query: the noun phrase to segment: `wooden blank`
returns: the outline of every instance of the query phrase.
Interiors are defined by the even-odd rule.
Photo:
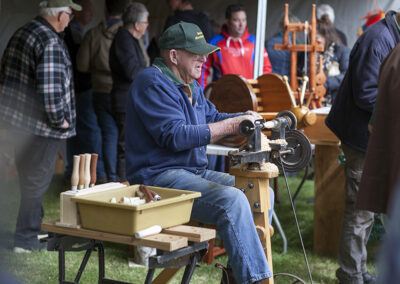
[[[209,239],[214,239],[216,235],[216,231],[214,229],[210,229],[198,227],[183,225],[173,227],[169,228],[163,230],[162,233],[183,236],[188,237],[189,241],[197,242],[201,242],[211,240]]]
[[[133,245],[147,246],[159,249],[166,251],[172,251],[188,246],[188,237],[163,234],[159,234],[138,239],[132,236],[122,235],[91,230],[80,228],[75,228],[61,227],[56,225],[56,221],[52,221],[50,222],[42,223],[41,228],[42,230],[55,233],[68,235],[86,238],[112,242]]]

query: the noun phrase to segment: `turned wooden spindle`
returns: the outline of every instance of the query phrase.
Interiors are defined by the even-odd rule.
[[[301,108],[303,106],[303,102],[305,94],[307,83],[309,80],[308,76],[304,76],[303,79],[301,91],[300,96],[299,103]]]
[[[73,158],[73,169],[71,177],[71,189],[73,190],[77,190],[79,181],[79,174],[80,156],[78,155],[74,155]]]
[[[85,154],[80,154],[79,172],[79,178],[78,189],[82,189],[84,188],[85,176],[85,158],[86,160]]]
[[[296,107],[297,105],[293,92],[290,86],[288,80],[288,78],[285,74],[282,78],[285,85],[287,89],[289,97],[291,101],[292,105],[292,107]]]
[[[85,164],[84,181],[84,188],[89,188],[89,184],[91,179],[90,176],[90,170],[91,154],[85,154]]]
[[[98,154],[91,154],[90,171],[90,187],[94,187],[97,178],[96,173],[97,168]]]

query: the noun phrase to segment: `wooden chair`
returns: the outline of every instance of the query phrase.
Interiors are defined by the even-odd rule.
[[[230,113],[243,112],[249,110],[257,111],[257,107],[258,105],[256,96],[251,85],[246,80],[246,79],[238,75],[230,74],[221,77],[212,88],[209,99],[216,107],[218,111],[223,112]],[[230,147],[240,147],[246,143],[246,137],[235,136],[233,137],[224,139],[218,142],[219,144]]]
[[[281,76],[277,74],[265,74],[254,80],[248,80],[252,87],[254,92],[257,97],[257,104],[258,102],[257,111],[263,116],[270,116],[283,110],[287,110],[291,109],[291,102],[288,93],[287,89],[283,81]]]

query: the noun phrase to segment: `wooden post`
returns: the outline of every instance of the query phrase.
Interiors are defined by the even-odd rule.
[[[336,256],[338,252],[340,235],[345,203],[345,192],[344,188],[345,184],[344,166],[338,163],[338,156],[341,152],[337,145],[320,145],[316,144],[315,149],[315,190],[314,213],[314,253],[325,254]]]
[[[309,79],[309,89],[312,90],[316,88],[316,84],[315,77],[317,72],[316,67],[316,58],[317,56],[316,51],[318,50],[314,50],[310,52],[309,53],[309,70],[310,74]],[[316,22],[316,5],[312,3],[312,9],[311,26],[310,41],[310,46],[315,47],[320,46],[316,42],[316,31],[317,27]]]
[[[244,170],[231,168],[229,173],[235,176],[235,188],[244,189],[247,198],[253,212],[254,220],[255,225],[259,234],[260,240],[263,247],[271,272],[273,272],[272,255],[269,225],[269,220],[268,211],[271,207],[269,179],[278,176],[278,173],[274,173],[264,170]],[[264,283],[273,284],[274,282],[273,276],[262,281]]]

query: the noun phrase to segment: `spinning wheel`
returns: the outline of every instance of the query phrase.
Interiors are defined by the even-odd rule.
[[[291,58],[290,73],[290,86],[297,98],[299,98],[297,91],[298,87],[297,68],[297,52],[305,52],[305,56],[309,55],[309,86],[305,93],[308,98],[306,106],[311,104],[312,108],[322,107],[321,101],[322,101],[326,91],[323,85],[325,81],[322,69],[321,67],[317,75],[317,52],[323,52],[324,48],[316,41],[316,32],[317,28],[316,13],[316,5],[312,4],[312,10],[311,25],[307,21],[304,23],[289,23],[288,11],[289,7],[287,3],[285,5],[285,15],[283,25],[284,34],[283,37],[283,44],[275,44],[274,47],[277,50],[289,50]],[[296,44],[296,32],[304,32],[305,36],[310,32],[310,42],[303,44]],[[290,43],[290,38],[289,33],[292,33],[292,43]],[[320,58],[320,67],[322,64],[321,60]]]

